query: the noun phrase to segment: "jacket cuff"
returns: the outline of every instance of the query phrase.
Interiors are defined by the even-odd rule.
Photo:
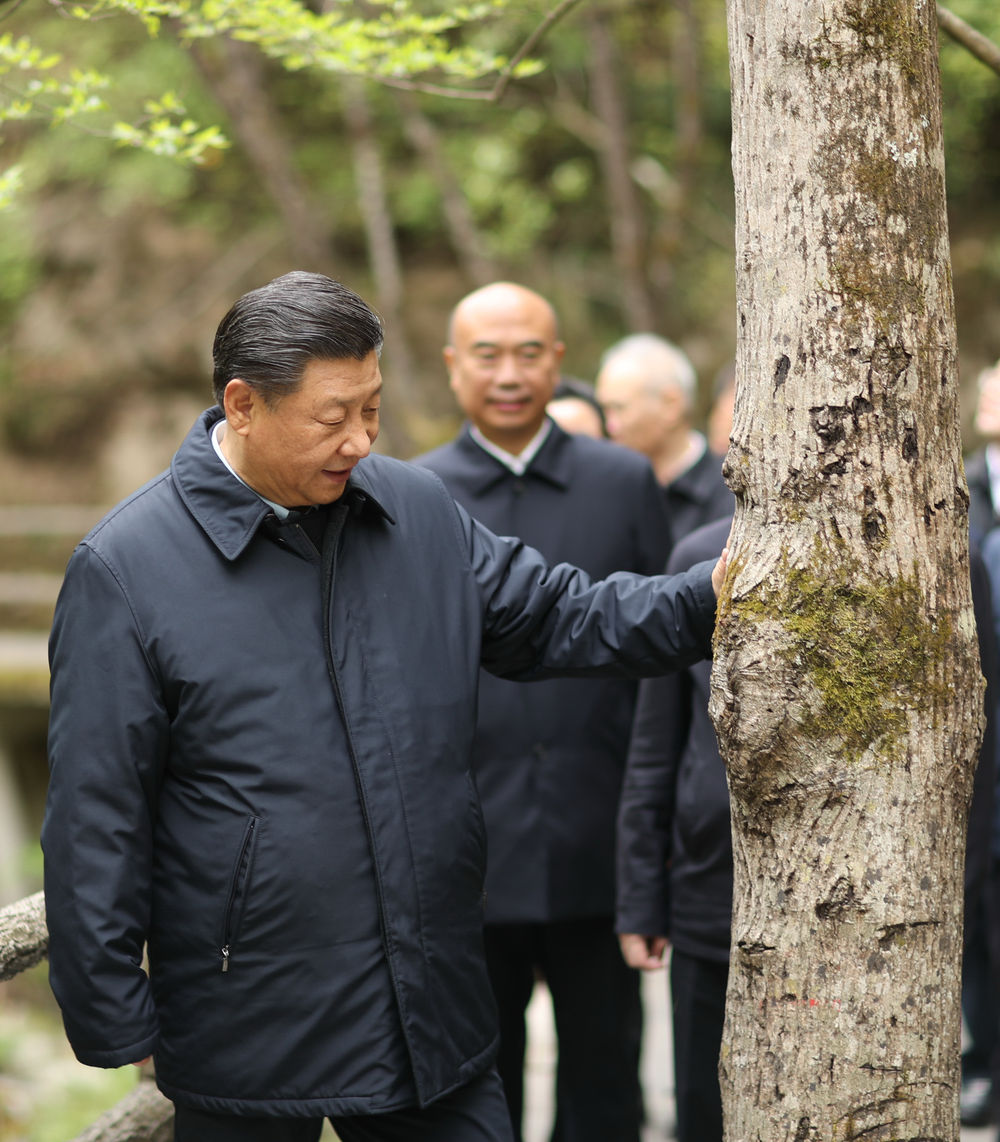
[[[706,648],[710,651],[712,636],[714,632],[717,602],[711,578],[717,559],[712,559],[693,565],[687,573],[690,577],[693,597],[699,608],[698,618],[702,624]]]
[[[142,1061],[153,1054],[159,1035],[153,1034],[133,1044],[120,1048],[109,1049],[89,1048],[73,1045],[73,1049],[78,1061],[85,1065],[111,1069]]]
[[[658,936],[669,937],[669,927],[665,913],[653,905],[644,907],[637,903],[630,905],[619,906],[615,917],[614,930],[617,934],[636,934],[646,936]]]

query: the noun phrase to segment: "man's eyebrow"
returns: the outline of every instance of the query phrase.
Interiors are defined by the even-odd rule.
[[[383,390],[383,383],[380,383],[377,387],[370,392],[350,401],[341,400],[334,397],[320,407],[323,411],[342,410],[353,404],[366,404],[370,401],[380,397]]]
[[[531,339],[517,343],[514,347],[515,349],[534,348],[543,348],[546,343],[540,339]],[[471,347],[473,350],[482,349],[496,349],[501,348],[499,343],[483,339],[473,342]]]

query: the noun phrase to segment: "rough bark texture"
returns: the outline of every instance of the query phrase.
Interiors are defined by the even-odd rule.
[[[8,980],[39,963],[48,955],[48,935],[45,918],[44,894],[40,892],[0,909],[0,981]]]
[[[965,823],[982,717],[982,692],[969,592],[966,489],[960,456],[955,335],[946,220],[934,5],[918,0],[729,0],[737,227],[738,354],[736,414],[726,473],[738,497],[731,574],[720,606],[712,710],[727,763],[733,804],[736,881],[729,997],[721,1066],[728,1142],[958,1139],[959,976]]]
[[[152,1081],[145,1081],[72,1141],[75,1142],[170,1142],[173,1138],[174,1107],[157,1089]]]

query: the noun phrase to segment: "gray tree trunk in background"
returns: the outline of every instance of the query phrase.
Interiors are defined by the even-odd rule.
[[[675,131],[676,147],[669,181],[662,176],[654,185],[661,191],[657,196],[660,206],[649,258],[649,275],[660,295],[660,300],[670,307],[676,304],[675,292],[686,287],[682,276],[679,281],[676,264],[682,252],[687,232],[692,223],[704,141],[701,101],[701,29],[702,11],[696,0],[674,0],[670,61],[671,77],[674,89],[672,116]]]
[[[407,421],[418,403],[415,393],[415,362],[404,320],[404,279],[373,115],[362,83],[352,78],[342,80],[345,120],[350,135],[359,209],[366,231],[369,261],[375,285],[376,303],[385,325],[386,385],[392,396],[381,419],[393,451],[407,456],[415,450]]]
[[[487,250],[487,245],[477,226],[469,203],[465,197],[458,179],[449,162],[439,130],[432,120],[423,113],[415,96],[408,92],[396,92],[396,98],[400,108],[403,128],[411,144],[420,156],[440,195],[443,216],[455,255],[467,279],[472,286],[486,285],[497,277],[497,269]]]
[[[968,801],[980,737],[983,701],[969,585],[967,495],[961,460],[955,330],[947,233],[934,5],[917,0],[729,0],[733,102],[738,324],[737,401],[727,472],[738,498],[730,578],[720,605],[711,707],[729,772],[734,822],[733,948],[721,1068],[727,1142],[820,1142],[957,1139],[964,840]]]
[[[298,171],[289,135],[282,125],[280,115],[270,96],[264,59],[256,48],[225,37],[219,37],[208,47],[195,40],[190,53],[209,89],[226,111],[236,142],[260,178],[285,226],[289,246],[299,268],[326,272],[333,265],[333,250],[328,220],[314,202],[306,181]]]
[[[652,331],[657,329],[656,313],[645,276],[646,229],[642,208],[630,170],[631,162],[628,133],[628,115],[624,94],[617,70],[618,62],[608,16],[596,8],[587,17],[587,33],[591,56],[589,68],[593,107],[604,129],[601,133],[597,153],[602,172],[609,213],[611,247],[618,278],[616,293],[620,297],[623,317],[628,328],[634,331]]]

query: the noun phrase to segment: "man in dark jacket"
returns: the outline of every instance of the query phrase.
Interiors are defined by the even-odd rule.
[[[618,576],[598,584],[573,567],[549,567],[539,554],[472,521],[430,473],[369,452],[378,430],[382,327],[360,298],[322,275],[295,272],[239,299],[221,323],[215,339],[215,407],[199,418],[166,472],[110,512],[73,552],[58,604],[51,639],[50,789],[43,834],[51,983],[78,1059],[111,1068],[154,1055],[159,1086],[177,1104],[175,1142],[315,1142],[327,1115],[344,1141],[509,1142],[509,1120],[495,1068],[496,1020],[481,946],[484,840],[478,799],[469,768],[480,666],[525,681],[561,674],[654,674],[693,662],[707,649],[724,559],[677,578]]]
[[[639,1070],[641,1013],[638,977],[623,964],[614,931],[614,834],[616,809],[635,699],[635,684],[623,679],[556,680],[527,688],[484,674],[472,763],[484,808],[489,851],[485,934],[488,968],[500,1015],[499,1068],[518,1135],[522,1116],[526,1009],[538,974],[545,977],[552,997],[558,1038],[555,1136],[562,1142],[639,1142],[641,1097]],[[648,462],[625,448],[564,432],[545,412],[558,380],[563,349],[552,308],[539,294],[512,283],[495,283],[466,296],[453,313],[445,355],[451,386],[468,422],[456,440],[417,460],[437,473],[463,508],[496,533],[516,536],[539,550],[550,562],[569,562],[600,578],[618,570],[652,574],[664,569],[669,536],[662,498]]]
[[[678,673],[642,682],[619,809],[616,925],[626,961],[639,970],[661,969],[669,947],[673,1023],[675,1098],[678,1142],[723,1142],[723,1122],[718,1066],[723,1031],[730,948],[733,875],[729,794],[726,772],[708,711],[711,663],[703,660]],[[965,881],[967,904],[981,893],[989,847],[996,732],[994,695],[997,679],[997,654],[989,610],[990,589],[982,559],[973,551],[971,575],[982,668],[987,681],[987,722],[973,794]],[[731,521],[725,518],[701,528],[677,543],[667,571],[679,572],[726,543]]]
[[[734,511],[734,499],[722,476],[722,458],[709,450],[704,435],[694,430],[692,420],[696,383],[695,371],[686,354],[671,342],[654,334],[642,333],[628,336],[610,347],[604,354],[596,383],[597,397],[604,410],[610,439],[647,456],[663,489],[674,543],[701,525]]]
[[[977,383],[977,404],[974,423],[975,430],[986,442],[983,448],[965,459],[965,468],[970,497],[969,516],[971,541],[975,544],[981,544],[987,533],[1000,523],[1000,361],[980,373]]]
[[[968,1034],[963,1040],[960,1114],[962,1125],[981,1126],[997,1119],[995,1102],[1000,1101],[1000,1086],[993,1092],[994,1073],[1000,1065],[1000,981],[997,968],[1000,943],[1000,802],[992,788],[985,788],[984,773],[986,767],[981,759],[971,806],[967,848],[962,1007]],[[977,403],[973,428],[986,441],[983,447],[965,459],[965,468],[970,500],[969,509],[970,540],[973,550],[973,588],[975,601],[975,552],[981,551],[993,590],[992,611],[999,611],[997,590],[1000,586],[1000,541],[1000,372],[1000,361],[982,371],[977,380]],[[986,832],[976,827],[978,818],[992,805]],[[981,646],[981,658],[986,676],[986,658]],[[999,769],[995,764],[988,768],[995,777]],[[990,712],[995,715],[995,687]]]
[[[711,664],[706,660],[676,674],[642,683],[619,809],[616,925],[624,958],[634,969],[662,969],[666,949],[671,948],[670,973],[673,1022],[675,1097],[678,1142],[722,1142],[722,1113],[718,1074],[729,960],[733,869],[727,775],[708,710]],[[697,530],[677,544],[667,569],[692,565],[715,540],[724,545],[731,525],[728,517]]]

